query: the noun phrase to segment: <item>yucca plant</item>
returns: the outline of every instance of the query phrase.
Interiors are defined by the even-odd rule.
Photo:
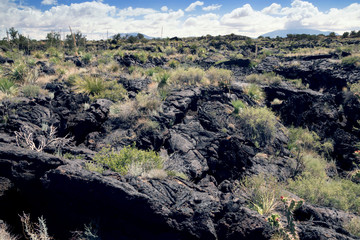
[[[158,83],[158,88],[162,88],[167,85],[168,81],[170,77],[170,73],[166,72],[162,72],[164,73],[160,73],[156,75],[156,80]]]
[[[107,85],[105,80],[99,77],[85,76],[85,77],[78,79],[77,78],[75,83],[76,89],[76,91],[80,93],[85,93],[89,95],[97,95],[99,94],[106,89]]]
[[[20,83],[24,83],[27,77],[28,71],[28,67],[23,63],[18,63],[11,71],[10,78],[15,82]]]
[[[1,78],[0,81],[0,91],[7,95],[14,95],[16,94],[18,89],[17,88],[14,82],[6,78]]]

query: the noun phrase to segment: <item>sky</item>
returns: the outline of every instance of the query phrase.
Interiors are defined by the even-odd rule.
[[[0,38],[5,37],[7,28],[14,27],[21,33],[34,39],[45,39],[47,33],[52,31],[60,32],[62,36],[69,33],[69,26],[76,31],[80,31],[90,39],[105,39],[117,33],[128,33],[139,32],[152,37],[180,37],[212,35],[223,35],[232,33],[252,37],[257,37],[262,34],[276,30],[293,29],[299,29],[303,28],[326,31],[333,31],[341,35],[344,31],[360,30],[360,2],[352,0],[228,0],[193,0],[173,1],[157,0],[153,1],[145,0],[97,0],[93,1],[85,0],[0,0]]]

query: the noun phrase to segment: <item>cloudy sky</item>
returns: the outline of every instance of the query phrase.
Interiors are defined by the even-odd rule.
[[[160,37],[163,30],[163,37],[184,36],[220,35],[233,33],[253,37],[275,30],[307,28],[326,31],[333,31],[341,34],[345,31],[360,30],[360,2],[352,0],[233,0],[166,1],[162,0],[151,1],[147,0],[99,0],[95,1],[77,0],[0,0],[0,38],[5,37],[7,28],[14,27],[28,37],[43,40],[48,32],[55,31],[67,34],[69,25],[75,30],[79,30],[90,39],[103,39],[116,33],[124,33],[139,32],[154,37]]]

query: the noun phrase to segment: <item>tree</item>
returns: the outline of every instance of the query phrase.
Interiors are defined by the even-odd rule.
[[[74,35],[75,40],[77,48],[78,47],[85,47],[86,43],[86,37],[79,31],[77,31]],[[73,49],[75,48],[73,37],[70,33],[69,35],[66,35],[65,43],[68,48]]]
[[[13,27],[11,27],[8,31],[10,35],[12,41],[15,41],[17,39],[18,31]]]
[[[335,38],[336,37],[336,33],[335,32],[331,32],[331,34],[330,32],[328,36],[332,38]]]
[[[342,36],[344,38],[348,38],[350,33],[348,32],[344,32]]]
[[[49,33],[48,33],[46,37],[47,42],[47,46],[50,47],[56,47],[60,46],[61,42],[61,36],[59,32],[55,32],[53,31]]]

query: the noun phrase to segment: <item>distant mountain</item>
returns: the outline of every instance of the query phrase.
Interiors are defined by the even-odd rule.
[[[287,29],[285,30],[278,30],[263,34],[263,35],[260,36],[267,37],[276,38],[277,36],[282,37],[286,37],[288,33],[289,34],[306,34],[315,35],[322,34],[327,35],[331,32],[326,31],[322,31],[310,29]]]
[[[121,37],[130,36],[136,37],[139,33],[135,32],[137,33],[120,33],[120,35]],[[145,39],[152,39],[155,37],[146,36],[148,35],[143,34]],[[111,39],[113,36],[110,36]]]

